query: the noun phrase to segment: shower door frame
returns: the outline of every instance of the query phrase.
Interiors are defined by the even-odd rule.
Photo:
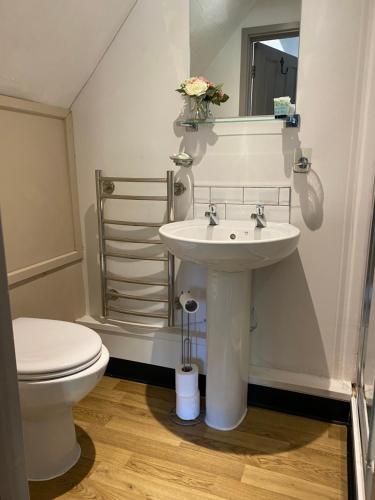
[[[357,494],[360,500],[365,497],[368,500],[375,500],[375,417],[374,404],[372,404],[371,411],[368,413],[365,394],[364,372],[365,368],[371,309],[375,304],[372,299],[374,287],[375,265],[375,183],[374,181],[372,195],[372,216],[369,230],[367,256],[365,278],[363,288],[363,292],[359,339],[359,345],[356,382],[355,391],[352,398],[352,416],[354,447],[357,470]],[[356,452],[356,442],[360,441],[361,457]],[[374,379],[373,392],[375,389],[375,377]]]
[[[357,323],[357,311],[359,314],[356,333],[359,335],[357,357],[356,372],[353,377],[351,405],[351,416],[357,500],[375,500],[374,473],[375,443],[375,421],[374,403],[370,413],[367,408],[364,390],[364,370],[366,362],[366,353],[371,305],[375,308],[375,298],[372,302],[372,295],[375,260],[375,185],[374,181],[375,161],[374,124],[372,110],[375,104],[375,3],[366,0],[362,13],[362,34],[359,71],[360,84],[357,98],[358,108],[355,122],[357,146],[354,150],[352,175],[350,179],[354,186],[353,204],[349,208],[353,231],[352,250],[352,259],[348,262],[351,269],[350,288],[354,293],[349,300],[356,299],[358,292],[358,308],[352,309],[353,319]],[[362,281],[362,292],[358,284],[359,275]],[[353,333],[352,326],[348,331],[348,339]],[[362,268],[364,257],[366,256],[366,267]]]

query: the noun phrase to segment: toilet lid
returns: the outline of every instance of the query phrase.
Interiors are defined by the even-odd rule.
[[[43,380],[66,376],[83,370],[97,361],[101,354],[102,342],[100,336],[94,331],[84,326],[68,322],[44,319],[28,318],[13,319],[13,327],[18,376],[18,380]]]

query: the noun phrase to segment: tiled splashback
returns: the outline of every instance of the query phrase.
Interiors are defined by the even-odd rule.
[[[249,220],[251,213],[254,213],[256,203],[262,203],[265,207],[265,215],[267,220],[275,222],[289,222],[290,218],[290,187],[270,186],[266,187],[262,186],[243,186],[237,187],[219,185],[206,186],[194,185],[194,218],[204,218],[204,214],[208,209],[209,203],[215,203],[219,217],[223,219]]]

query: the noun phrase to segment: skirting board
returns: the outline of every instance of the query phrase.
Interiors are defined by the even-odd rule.
[[[77,320],[77,322],[96,330],[101,336],[112,357],[169,368],[174,368],[181,355],[181,348],[180,333],[178,328],[161,328],[137,327],[133,325],[119,324],[115,322],[109,323],[101,322],[89,316],[85,316]],[[249,365],[249,383],[256,385],[340,400],[350,402],[351,392],[351,382],[320,377],[304,373],[299,373],[265,367]],[[204,333],[198,332],[194,335],[193,356],[199,367],[201,373],[205,373],[205,360],[206,354]]]
[[[305,394],[274,388],[266,387],[254,384],[249,384],[248,389],[248,405],[255,406],[316,419],[348,425],[350,420],[350,403],[346,401],[341,401],[319,396]],[[175,388],[175,370],[172,368],[159,366],[111,357],[107,368],[106,375],[173,389]],[[201,395],[205,396],[205,375],[199,374],[199,387]]]

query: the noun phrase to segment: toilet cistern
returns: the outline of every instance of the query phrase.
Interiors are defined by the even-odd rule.
[[[214,204],[210,204],[209,206],[209,210],[205,212],[205,217],[209,217],[209,225],[211,226],[215,226],[219,224],[219,218],[217,214],[216,206]]]
[[[257,203],[259,204],[256,204],[256,212],[251,214],[251,219],[256,219],[256,227],[259,228],[265,228],[267,225],[264,212],[264,206],[265,205]]]

